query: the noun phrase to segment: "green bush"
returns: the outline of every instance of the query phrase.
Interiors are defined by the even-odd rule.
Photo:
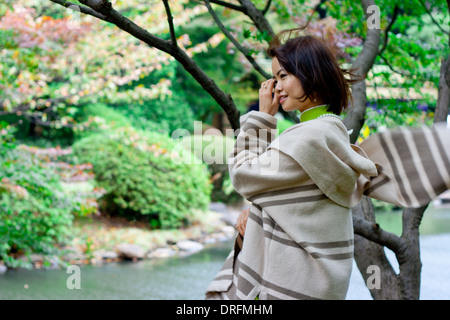
[[[242,200],[242,196],[235,191],[230,179],[228,165],[228,159],[234,146],[235,141],[233,137],[221,135],[202,135],[201,134],[184,137],[181,142],[184,148],[192,152],[208,166],[208,169],[212,178],[213,188],[211,195],[211,201],[223,202],[228,204],[232,204]]]
[[[103,103],[92,103],[79,108],[79,112],[76,114],[75,119],[77,123],[84,124],[78,127],[74,127],[74,132],[76,139],[80,139],[92,134],[111,130],[117,128],[131,125],[130,120],[126,116]]]
[[[133,103],[124,105],[118,105],[114,106],[114,109],[123,114],[129,119],[134,127],[141,130],[157,132],[164,134],[170,134],[175,130],[180,129],[193,130],[195,116],[189,105],[182,96],[173,94],[171,97],[167,97],[164,99],[156,99],[144,101],[142,105],[137,103]]]
[[[107,210],[107,214],[120,214],[132,219],[148,220],[153,227],[160,227],[164,228],[177,227],[188,224],[196,209],[206,210],[210,200],[211,186],[207,169],[204,164],[193,164],[193,155],[177,151],[177,144],[167,136],[156,133],[141,132],[131,128],[120,128],[111,133],[101,133],[84,138],[73,145],[73,154],[77,161],[84,163],[88,162],[92,163],[97,185],[106,191],[103,197],[102,211]],[[179,160],[183,161],[173,161],[174,156]]]
[[[40,160],[28,152],[15,148],[10,148],[0,153],[0,258],[9,266],[15,267],[21,265],[26,267],[31,265],[16,258],[24,254],[38,253],[51,254],[57,253],[57,246],[69,240],[69,231],[72,224],[73,217],[71,213],[72,203],[62,192],[58,175],[50,169],[44,166]]]

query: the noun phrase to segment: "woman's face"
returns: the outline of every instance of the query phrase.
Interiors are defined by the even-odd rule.
[[[272,60],[272,70],[276,84],[274,88],[275,92],[278,96],[278,100],[282,107],[286,111],[291,111],[298,110],[302,112],[318,104],[317,103],[313,104],[313,103],[309,98],[304,101],[304,91],[301,84],[299,79],[295,76],[287,72],[279,63],[278,59],[275,56]]]

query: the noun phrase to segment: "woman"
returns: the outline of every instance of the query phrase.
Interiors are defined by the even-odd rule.
[[[362,194],[372,182],[386,181],[386,175],[380,174],[380,167],[370,160],[361,149],[350,144],[348,132],[339,115],[348,104],[349,95],[349,84],[331,52],[321,39],[310,36],[301,36],[289,40],[283,44],[275,41],[267,50],[272,59],[273,78],[262,83],[260,90],[260,109],[241,116],[241,127],[229,165],[230,175],[235,189],[251,203],[251,207],[239,216],[236,227],[239,231],[234,248],[217,276],[207,289],[206,299],[345,299],[352,269],[353,249],[353,228],[350,208],[358,203]],[[274,116],[280,103],[285,111],[300,110],[300,123],[291,127],[276,137],[277,120]],[[392,193],[394,199],[398,193]]]

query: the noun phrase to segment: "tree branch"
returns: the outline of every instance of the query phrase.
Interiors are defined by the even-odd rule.
[[[356,221],[356,231],[354,226],[355,235],[354,240],[354,256],[357,266],[366,282],[370,274],[367,273],[368,267],[375,265],[381,269],[381,282],[383,285],[383,289],[381,290],[375,288],[370,290],[371,294],[374,299],[398,299],[398,292],[395,290],[390,290],[390,288],[397,288],[398,284],[397,276],[390,262],[386,256],[383,246],[371,240],[375,240],[376,235],[370,240],[358,234],[358,233],[365,233],[370,238],[372,233],[371,231],[376,222],[374,209],[370,198],[364,196],[358,204],[352,210],[353,221]],[[363,227],[362,225],[358,222],[363,222]],[[358,229],[368,229],[364,231]]]
[[[419,227],[425,211],[428,206],[428,204],[419,208],[404,208],[402,216],[402,240],[405,244],[405,248],[403,251],[396,255],[399,265],[400,273],[398,278],[399,280],[399,287],[402,299],[419,299],[420,293],[420,277],[421,273]]]
[[[83,6],[78,5],[68,1],[62,0],[49,0],[55,3],[59,4],[67,8],[71,8],[78,7],[80,11],[81,12],[95,17],[102,20],[109,22],[111,22],[107,17],[94,10],[89,7]]]
[[[265,7],[262,11],[262,14],[265,15],[269,9],[272,1],[270,0],[268,0]]]
[[[450,74],[450,56],[445,61],[443,58],[441,66],[438,91],[438,96],[434,118],[434,122],[446,122],[449,113],[450,99],[450,88],[446,80],[446,74]]]
[[[399,7],[396,5],[394,9],[393,16],[388,26],[385,30],[385,33],[383,46],[378,53],[378,55],[381,55],[384,50],[386,49],[388,40],[388,34],[389,32],[396,20],[400,11]]]
[[[380,57],[383,61],[389,68],[393,72],[406,77],[411,77],[411,74],[406,73],[396,70],[395,69],[387,60],[383,55],[379,54]]]
[[[435,25],[445,34],[449,35],[449,32],[448,32],[442,28],[440,24],[435,20],[432,14],[428,8],[427,9],[425,2],[424,4],[423,0],[419,0],[419,1],[422,5],[427,13],[430,17]]]
[[[246,58],[252,65],[255,69],[257,71],[266,79],[272,78],[271,77],[271,76],[263,70],[253,58],[250,53],[250,51],[242,46],[231,34],[226,28],[221,21],[211,6],[209,0],[204,0],[204,2],[210,14],[220,29],[240,52],[243,53]]]
[[[210,2],[215,4],[220,5],[227,8],[242,12],[242,13],[246,14],[246,10],[244,7],[235,5],[227,2],[226,1],[216,0],[211,0]]]
[[[168,0],[163,0],[164,6],[166,11],[168,23],[169,25],[170,34],[172,43],[173,46],[177,46],[176,34],[175,33],[173,22],[173,18],[171,13],[170,6],[168,2]]]
[[[381,245],[385,246],[390,249],[395,253],[400,253],[403,249],[404,244],[401,238],[392,233],[386,231],[381,228],[378,224],[374,223],[368,221],[363,218],[357,216],[353,216],[354,232],[359,235],[371,241]]]
[[[442,59],[440,71],[439,85],[438,90],[438,96],[434,118],[434,122],[446,122],[449,113],[450,105],[450,55],[446,59]],[[447,0],[447,9],[450,14],[450,0]],[[450,47],[450,36],[449,38],[448,44]]]
[[[89,10],[81,11],[101,19],[112,23],[124,31],[147,44],[171,55],[184,67],[221,107],[224,110],[233,129],[239,129],[239,112],[236,107],[233,100],[230,95],[223,92],[212,79],[208,77],[204,71],[182,50],[178,46],[174,46],[171,42],[160,38],[150,33],[116,11],[113,8],[110,2],[106,0],[80,0],[81,3],[86,5],[96,12]],[[49,0],[62,5],[64,1],[56,0]],[[99,17],[106,17],[104,19]]]
[[[275,34],[271,26],[265,17],[262,11],[258,10],[250,0],[239,0],[240,3],[243,8],[245,8],[245,12],[244,12],[253,22],[259,31],[268,33],[270,37],[273,37]]]
[[[366,107],[367,101],[365,80],[356,83],[352,85],[353,104],[346,116],[344,122],[348,129],[353,129],[350,139],[353,144],[356,141],[365,119]],[[372,67],[378,52],[378,48],[380,41],[380,29],[368,29],[362,50],[353,64],[351,69],[356,69],[358,75],[365,76]],[[369,18],[367,11],[368,6],[375,5],[375,0],[361,0],[362,6],[367,18]]]

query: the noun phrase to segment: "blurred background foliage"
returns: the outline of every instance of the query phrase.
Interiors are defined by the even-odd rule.
[[[226,163],[212,163],[204,149],[215,149],[219,158],[226,159],[233,144],[233,138],[217,135],[213,138],[194,131],[194,121],[202,121],[202,132],[214,127],[223,134],[229,126],[222,110],[210,96],[172,57],[146,45],[110,24],[43,0],[5,0],[0,5],[0,257],[10,265],[18,264],[15,258],[19,253],[50,252],[69,237],[73,218],[98,214],[124,216],[131,220],[147,221],[152,228],[176,228],[192,224],[194,209],[206,210],[210,200],[234,204],[241,199],[230,184]],[[385,30],[397,12],[395,22],[383,37],[383,48],[367,78],[368,109],[366,122],[360,135],[360,141],[375,132],[399,125],[415,126],[431,123],[436,105],[440,63],[449,53],[448,39],[449,25],[448,9],[444,0],[427,1],[434,20],[420,1],[376,1],[381,10],[381,28]],[[218,85],[225,92],[231,95],[242,114],[257,102],[260,82],[264,80],[222,33],[200,1],[171,1],[178,43]],[[314,13],[306,32],[323,37],[334,49],[335,54],[344,66],[350,65],[362,48],[366,26],[360,4],[350,0],[332,1],[274,0],[266,16],[276,31],[305,24]],[[258,31],[245,16],[231,9],[214,6],[225,25],[245,47],[251,49],[255,59],[271,74],[270,61],[265,54],[268,36]],[[149,31],[166,39],[170,37],[162,1],[134,1],[114,1],[115,9]],[[167,154],[201,158],[201,162],[193,165],[174,165]],[[179,128],[191,134],[189,139],[170,139]],[[281,131],[294,124],[279,114]],[[188,151],[187,155],[178,149],[180,140]],[[266,1],[252,1],[259,8],[264,8]]]

